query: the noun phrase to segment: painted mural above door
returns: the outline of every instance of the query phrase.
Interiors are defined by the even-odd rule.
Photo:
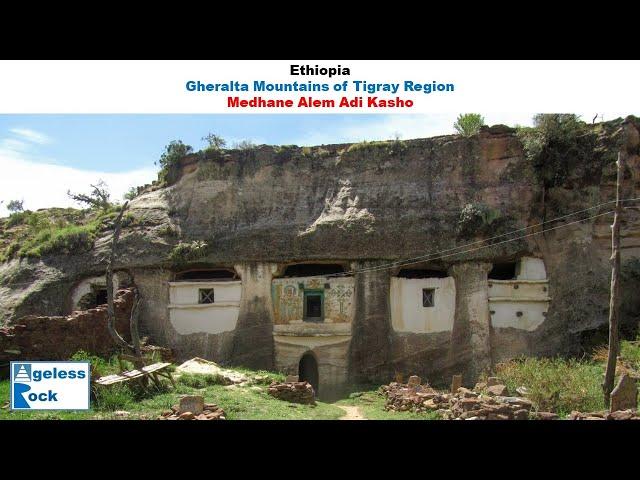
[[[354,278],[295,277],[276,279],[272,280],[272,297],[274,309],[274,318],[275,324],[301,323],[305,321],[305,310],[304,306],[305,298],[305,291],[317,292],[320,297],[322,313],[322,323],[347,323],[352,321],[354,314]]]

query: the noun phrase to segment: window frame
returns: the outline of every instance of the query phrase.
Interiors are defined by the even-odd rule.
[[[317,323],[324,322],[325,318],[324,297],[324,291],[316,289],[305,289],[303,295],[303,321],[308,322],[315,322]],[[316,296],[320,297],[320,317],[308,317],[307,308],[307,296]]]
[[[435,295],[436,289],[434,288],[422,288],[422,307],[425,308],[434,308],[435,306]],[[425,300],[429,297],[425,296],[428,292],[430,294],[430,305],[425,305]]]
[[[204,305],[215,304],[215,288],[198,288],[198,304]],[[211,301],[203,301],[203,299],[209,300]],[[208,291],[210,293],[204,293]]]

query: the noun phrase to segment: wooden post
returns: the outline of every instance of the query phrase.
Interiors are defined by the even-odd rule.
[[[622,211],[620,200],[624,171],[624,154],[622,151],[618,153],[617,170],[616,197],[614,219],[612,226],[612,249],[611,262],[612,266],[610,294],[609,325],[609,345],[607,362],[604,381],[602,386],[604,395],[605,404],[608,408],[610,401],[610,394],[614,387],[614,383],[617,357],[619,350],[619,312],[620,300],[619,296],[620,286],[620,219]]]

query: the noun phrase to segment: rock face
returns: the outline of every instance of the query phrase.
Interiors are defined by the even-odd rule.
[[[313,356],[316,365],[300,379],[318,378],[320,395],[348,382],[388,382],[396,371],[432,379],[462,373],[464,385],[473,385],[478,374],[496,362],[520,355],[578,354],[599,329],[606,328],[609,280],[610,217],[605,215],[489,248],[464,249],[464,253],[441,253],[607,202],[614,198],[616,156],[620,145],[621,120],[591,126],[580,148],[558,164],[528,158],[515,131],[504,127],[486,128],[473,137],[446,136],[397,142],[305,148],[260,146],[254,149],[188,156],[172,174],[173,184],[144,192],[130,203],[131,222],[123,228],[115,269],[126,274],[141,293],[140,327],[151,343],[171,348],[179,362],[196,356],[222,364],[236,364],[265,369],[277,367],[287,374],[299,375],[302,356]],[[105,228],[90,251],[71,255],[48,255],[40,259],[11,260],[0,265],[0,321],[8,325],[26,325],[22,318],[28,315],[64,316],[70,313],[75,289],[88,278],[102,275],[111,232]],[[422,329],[394,329],[390,296],[392,278],[400,278],[399,260],[420,257],[425,261],[409,267],[436,270],[455,282],[454,312],[444,312],[446,322],[425,321]],[[326,280],[312,288],[300,280],[293,283],[277,308],[304,311],[290,304],[297,297],[302,303],[305,288],[329,301],[329,292],[342,320],[336,323],[312,323],[296,317],[288,325],[275,325],[273,279],[282,278],[288,265],[311,262],[338,264],[352,274],[350,291],[339,291]],[[183,271],[215,268],[232,270],[241,290],[240,299],[221,300],[234,314],[232,323],[227,317],[205,317],[206,328],[193,327],[187,332],[176,327],[175,312],[184,312],[180,321],[192,322],[197,308],[176,306],[169,286]],[[622,327],[638,324],[640,279],[637,258],[640,254],[640,211],[630,204],[622,230],[623,284]],[[520,289],[488,279],[493,266],[526,258],[542,261],[543,276],[524,280]],[[640,197],[640,165],[637,125],[631,124],[634,134],[628,136],[624,198]],[[508,312],[511,324],[494,324],[488,301],[504,302],[505,295],[520,296],[520,307]],[[170,255],[177,245],[196,241],[207,244],[197,258],[177,259]],[[430,307],[427,300],[429,285],[406,297],[420,314]],[[549,304],[534,324],[527,324],[527,311],[543,303]],[[15,359],[23,356],[10,341],[0,354]],[[528,304],[526,289],[535,290],[535,304]],[[46,322],[49,327],[67,321],[61,319]],[[96,343],[111,344],[96,336]]]
[[[105,304],[92,309],[74,312],[66,317],[25,316],[10,327],[0,329],[0,362],[18,358],[28,360],[66,360],[80,349],[95,355],[108,355],[115,351],[115,345],[107,330],[107,308]],[[114,299],[116,318],[116,329],[125,339],[129,339],[129,320],[134,297],[133,289],[119,290]]]

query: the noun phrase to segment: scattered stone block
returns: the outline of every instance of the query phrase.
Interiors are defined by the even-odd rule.
[[[478,396],[479,395],[475,392],[464,387],[460,387],[458,390],[458,394],[463,396],[461,397],[466,398],[474,398]]]
[[[409,377],[408,381],[408,385],[411,386],[419,386],[421,383],[421,379],[420,377],[416,375],[413,375]]]
[[[508,388],[504,385],[498,384],[500,385],[496,385],[488,386],[486,390],[489,395],[500,396],[505,396],[508,394],[507,389]]]
[[[496,385],[498,385],[502,383],[498,377],[489,377],[487,380],[487,386],[490,387]]]
[[[457,393],[458,389],[462,386],[462,375],[453,375],[452,379],[451,388],[451,393],[453,394]]]
[[[166,410],[157,418],[160,420],[225,420],[225,412],[215,404],[208,403],[203,405],[203,410],[197,415],[190,411],[181,411],[178,406],[173,406],[170,410]],[[198,396],[189,396],[193,398]]]
[[[618,384],[611,393],[610,398],[610,411],[613,412],[621,410],[636,409],[638,404],[638,390],[636,380],[631,377],[627,374],[623,374],[620,379]]]
[[[632,409],[626,410],[620,410],[612,412],[606,416],[607,420],[631,420],[635,417],[639,418],[637,411]]]
[[[556,413],[550,412],[534,412],[536,413],[532,413],[532,418],[538,420],[555,420],[559,418],[559,417]]]
[[[179,411],[184,412],[191,412],[195,415],[198,415],[202,413],[204,409],[204,400],[203,396],[195,395],[185,395],[180,398]]]
[[[529,411],[526,409],[520,409],[513,412],[514,418],[516,420],[528,420],[529,418]]]
[[[285,383],[273,382],[268,388],[268,394],[281,400],[297,403],[315,405],[315,393],[312,386],[307,382],[295,382]]]

